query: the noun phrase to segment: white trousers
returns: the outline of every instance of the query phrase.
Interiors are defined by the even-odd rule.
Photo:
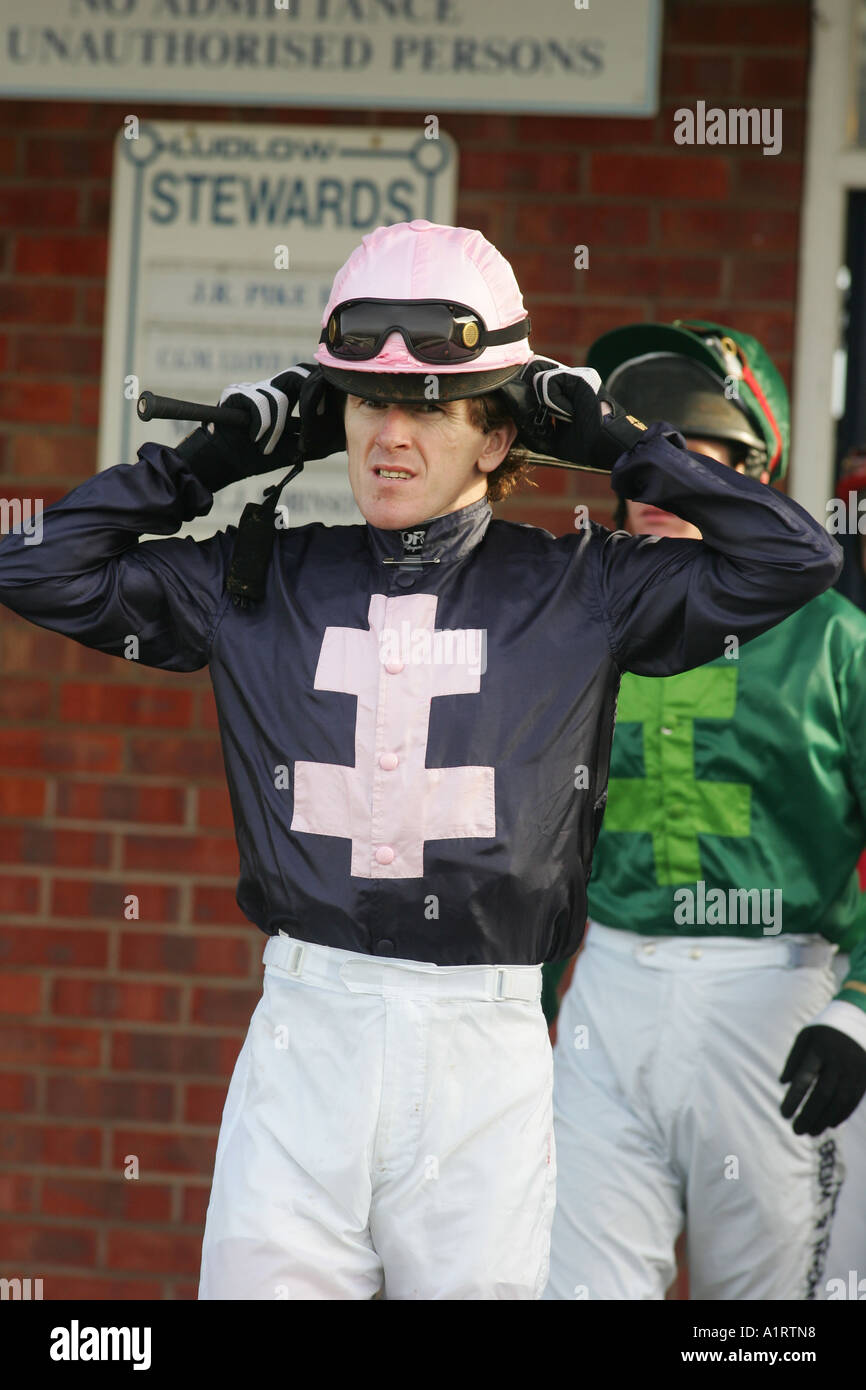
[[[777,1080],[795,1035],[835,994],[831,946],[818,939],[646,938],[592,923],[559,1016],[554,1062],[554,1119],[559,1173],[546,1301],[581,1298],[608,1300],[663,1299],[675,1273],[674,1244],[686,1218],[691,1298],[701,1300],[764,1300],[822,1298],[832,1215],[845,1174],[835,1130],[817,1137],[797,1136],[778,1110],[785,1091]]]
[[[222,1117],[203,1244],[199,1299],[369,1299],[382,1292],[385,1299],[539,1299],[547,1278],[556,1167],[552,1128],[552,1053],[540,1002],[540,966],[447,967],[375,957],[303,943],[282,934],[266,943],[263,991],[234,1069]]]
[[[846,1297],[850,1297],[852,1288],[858,1288],[858,1299],[866,1298],[866,1095],[850,1118],[830,1133],[838,1136],[843,1149],[847,1176],[841,1191],[833,1226],[825,1274],[825,1297],[841,1298],[841,1287],[846,1289]],[[849,955],[845,954],[834,958],[833,967],[838,989],[848,972]],[[827,1286],[833,1279],[837,1282],[828,1291]]]

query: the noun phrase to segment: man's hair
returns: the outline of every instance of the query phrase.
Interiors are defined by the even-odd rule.
[[[513,444],[502,463],[488,475],[487,497],[491,502],[500,501],[524,486],[538,486],[531,477],[532,466],[528,461],[527,450]],[[471,424],[485,434],[505,424],[512,418],[506,408],[502,397],[496,392],[467,399],[468,417]]]
[[[528,454],[524,448],[512,445],[501,464],[487,476],[487,497],[492,502],[501,501],[522,486],[538,486],[530,476],[534,468],[528,461]],[[505,424],[512,418],[506,408],[503,397],[496,391],[482,396],[466,398],[468,420],[472,426],[486,434]],[[332,387],[340,411],[344,416],[348,393]]]

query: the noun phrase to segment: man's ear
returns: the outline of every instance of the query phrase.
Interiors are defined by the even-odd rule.
[[[484,445],[481,453],[477,461],[478,468],[485,473],[494,471],[505,459],[517,436],[517,426],[511,418],[488,432],[484,437]]]

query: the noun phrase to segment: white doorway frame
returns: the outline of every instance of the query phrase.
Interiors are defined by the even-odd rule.
[[[848,192],[853,189],[866,189],[866,150],[849,147],[848,108],[856,52],[855,21],[858,0],[818,0],[813,9],[810,77],[808,90],[804,188],[801,216],[793,389],[792,456],[788,492],[818,520],[827,521],[827,502],[834,494],[834,459],[836,422],[831,413],[834,354],[839,345],[841,294],[835,279],[845,262]]]

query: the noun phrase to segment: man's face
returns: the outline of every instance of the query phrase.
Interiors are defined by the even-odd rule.
[[[702,539],[700,530],[681,518],[652,506],[628,500],[626,504],[626,529],[633,534],[653,534],[675,538]],[[686,436],[685,443],[689,451],[709,456],[729,467],[733,465],[734,452],[731,446],[721,441]],[[761,476],[762,483],[769,483],[769,474],[765,471]],[[745,472],[745,465],[741,463],[736,465],[738,471]]]
[[[487,477],[504,459],[517,431],[512,421],[485,434],[468,419],[469,402],[464,399],[448,403],[432,401],[417,405],[383,403],[349,395],[344,410],[349,479],[357,505],[368,523],[383,529],[401,529],[447,514],[483,497],[487,489]]]

